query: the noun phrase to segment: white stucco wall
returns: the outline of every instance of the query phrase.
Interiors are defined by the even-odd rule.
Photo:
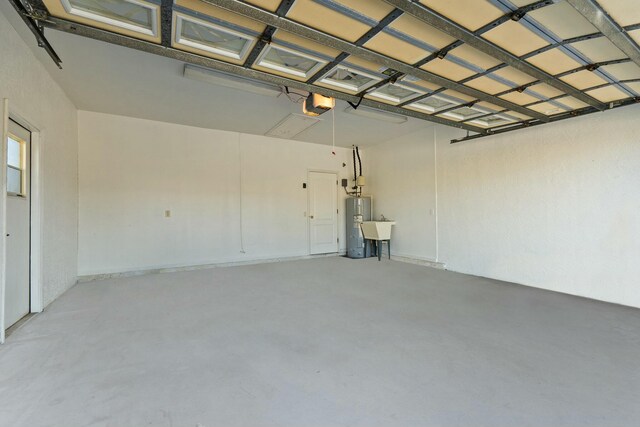
[[[437,191],[427,171],[437,170],[439,261],[445,263],[448,269],[633,306],[640,307],[640,224],[638,188],[640,184],[640,105],[469,142],[451,145],[448,140],[462,133],[449,128],[437,127],[437,162],[433,162],[433,130],[427,130],[369,149],[367,153],[371,168],[371,189],[377,200],[376,211],[399,218],[396,250],[419,258],[433,258],[433,253],[423,235],[400,234],[401,228],[435,227],[435,220],[428,214]],[[431,194],[415,196],[414,188],[422,186]],[[384,166],[391,150],[396,160]],[[417,212],[407,216],[399,210]],[[424,150],[416,150],[416,145],[424,146]],[[400,172],[396,163],[404,166]]]
[[[398,223],[393,229],[392,254],[435,262],[437,256],[436,237],[436,175],[433,167],[434,161],[433,127],[429,127],[421,131],[394,139],[386,143],[367,149],[367,167],[364,173],[368,181],[366,192],[374,196],[374,219],[380,219],[381,215]]]
[[[43,297],[45,306],[76,282],[77,270],[77,231],[78,209],[77,160],[77,116],[75,107],[37,59],[2,13],[0,14],[0,98],[9,98],[11,113],[18,115],[40,130],[42,150],[41,156],[42,210],[42,239]]]
[[[79,275],[87,275],[308,255],[307,224],[307,191],[301,187],[307,180],[308,170],[337,171],[342,179],[350,176],[350,149],[338,148],[334,157],[329,146],[185,126],[83,111],[79,111],[80,167]],[[343,201],[338,216],[341,249],[344,249]],[[245,254],[241,252],[240,227],[241,220]],[[338,187],[340,200],[344,200],[344,191]],[[171,218],[164,217],[166,210],[171,210]]]

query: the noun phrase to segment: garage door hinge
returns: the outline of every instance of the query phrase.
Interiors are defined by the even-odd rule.
[[[44,21],[48,20],[49,16],[49,14],[45,11],[39,9],[35,9],[33,7],[31,11],[23,12],[22,15],[26,17],[31,18],[37,21]]]

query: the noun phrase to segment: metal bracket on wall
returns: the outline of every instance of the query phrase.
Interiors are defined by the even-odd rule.
[[[62,70],[62,61],[44,35],[44,28],[42,24],[44,22],[49,18],[48,12],[44,10],[35,8],[26,0],[8,0],[18,13],[27,26],[34,35],[40,48],[41,47],[46,51],[57,66]]]

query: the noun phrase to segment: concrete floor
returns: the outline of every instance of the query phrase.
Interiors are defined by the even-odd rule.
[[[640,420],[640,310],[490,280],[391,261],[321,259],[153,275],[79,284],[13,333],[0,351],[0,426],[117,426],[252,426],[638,426]]]

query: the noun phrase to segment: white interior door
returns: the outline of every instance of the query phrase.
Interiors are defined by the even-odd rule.
[[[8,328],[30,312],[30,201],[29,197],[30,183],[30,151],[31,133],[13,121],[9,121],[9,135],[7,143],[7,188],[6,201],[7,219],[6,262],[5,319],[5,327]]]
[[[310,254],[317,254],[338,252],[337,193],[337,174],[333,173],[315,172],[309,172],[309,219],[310,241]]]

